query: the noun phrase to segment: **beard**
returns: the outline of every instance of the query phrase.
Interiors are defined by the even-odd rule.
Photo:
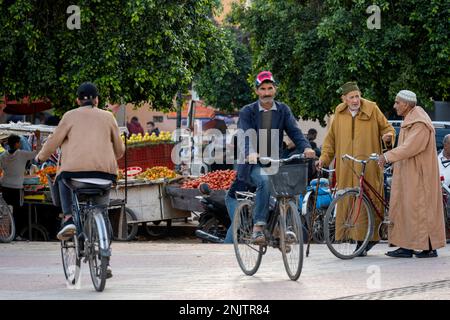
[[[348,105],[349,109],[352,111],[356,111],[361,107],[358,105]]]
[[[268,96],[260,98],[261,103],[266,104],[273,103],[274,99],[275,98],[271,96]]]

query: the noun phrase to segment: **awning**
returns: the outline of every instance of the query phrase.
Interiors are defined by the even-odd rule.
[[[10,114],[19,115],[23,115],[34,114],[46,110],[51,109],[53,104],[48,100],[41,99],[30,102],[29,97],[25,97],[19,101],[15,100],[8,100],[7,97],[4,97],[2,102],[0,99],[0,105],[2,108],[5,107],[3,112]]]

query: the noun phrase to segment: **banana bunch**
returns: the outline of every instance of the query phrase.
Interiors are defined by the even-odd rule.
[[[172,140],[172,133],[168,131],[161,131],[158,137],[157,135],[156,137],[155,133],[149,134],[148,132],[143,135],[141,133],[137,134],[132,134],[127,140],[127,144],[130,145],[147,145],[154,144],[171,142]],[[121,136],[123,142],[125,143],[125,136],[123,133]]]

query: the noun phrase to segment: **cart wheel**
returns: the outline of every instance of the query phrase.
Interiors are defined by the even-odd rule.
[[[138,232],[139,227],[138,223],[128,223],[128,221],[136,221],[137,217],[135,213],[129,208],[125,207],[125,211],[127,224],[127,234],[126,239],[118,238],[118,236],[117,232],[114,232],[113,239],[117,241],[130,241],[134,240]]]
[[[158,220],[160,221],[153,221],[152,223],[157,226],[161,223],[162,220]]]
[[[169,232],[171,228],[172,222],[172,220],[168,219],[170,220],[161,220],[167,223],[167,225],[166,227],[162,226],[152,226],[148,223],[144,223],[145,231],[146,229],[147,234],[153,237],[162,237],[168,235]],[[157,221],[159,225],[159,223],[162,221]]]
[[[32,240],[35,241],[48,241],[49,237],[47,229],[43,226],[39,224],[32,224],[31,226]],[[19,234],[21,238],[29,240],[29,230],[28,226],[27,226],[23,228]]]

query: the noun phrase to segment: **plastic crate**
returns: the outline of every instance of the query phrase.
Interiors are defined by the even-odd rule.
[[[283,165],[278,168],[278,173],[268,176],[270,189],[272,195],[276,197],[283,196],[288,196],[292,197],[297,196],[300,194],[305,193],[308,182],[307,180],[308,176],[308,165],[305,161],[305,163],[294,164],[288,165]]]
[[[174,164],[171,159],[171,154],[174,144],[157,144],[145,146],[132,148],[127,149],[127,167],[137,166],[141,167],[144,171],[147,168],[151,168],[155,166],[165,166],[170,169],[174,169]],[[118,160],[118,164],[121,169],[125,169],[125,159],[124,157]]]

